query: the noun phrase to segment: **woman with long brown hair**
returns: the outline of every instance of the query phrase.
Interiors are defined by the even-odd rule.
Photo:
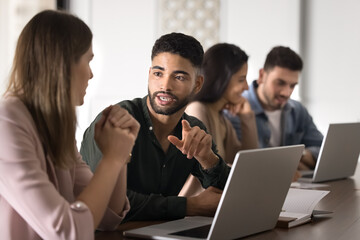
[[[211,47],[205,52],[201,70],[204,77],[204,83],[200,91],[186,108],[186,113],[196,117],[202,121],[211,135],[218,148],[218,153],[227,163],[231,165],[237,152],[240,150],[258,148],[258,142],[255,115],[248,101],[242,95],[243,91],[248,90],[247,78],[248,62],[248,55],[236,45],[227,43],[218,43]],[[241,120],[242,137],[241,141],[237,138],[236,133],[229,120],[222,115],[225,108]],[[180,194],[186,196],[196,194],[201,190],[200,185],[194,177],[190,176]]]
[[[126,166],[140,126],[127,111],[116,106],[110,106],[104,110],[102,118],[96,126],[95,138],[103,157],[94,175],[83,161],[76,147],[75,139],[76,123],[75,107],[83,104],[83,100],[88,82],[93,76],[89,63],[93,59],[92,42],[92,33],[88,26],[78,18],[70,14],[57,11],[48,10],[36,14],[24,28],[18,41],[8,88],[0,103],[0,222],[1,228],[0,239],[94,239],[94,228],[114,229],[123,219],[130,206],[126,196]]]

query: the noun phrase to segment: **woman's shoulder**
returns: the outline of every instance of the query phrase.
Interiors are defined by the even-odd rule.
[[[203,103],[198,101],[194,101],[194,102],[189,103],[186,108],[186,112],[190,115],[195,115],[202,114],[206,113],[206,104]]]
[[[19,127],[22,129],[28,129],[25,131],[30,131],[30,129],[34,129],[35,127],[32,116],[31,115],[24,103],[17,97],[11,96],[6,96],[0,99],[0,122],[2,122],[2,127]]]
[[[209,117],[209,112],[207,108],[206,104],[203,103],[198,101],[193,101],[195,102],[191,102],[187,107],[185,111],[188,115],[196,117],[199,120],[206,126],[208,125]]]
[[[7,96],[2,97],[0,101],[0,115],[2,116],[6,116],[11,117],[9,116],[17,117],[15,116],[21,117],[19,116],[24,117],[28,112],[26,107],[24,104],[18,97],[6,95]]]
[[[191,106],[189,105],[194,106],[205,106],[205,103],[198,101],[193,101],[189,103],[188,106]]]

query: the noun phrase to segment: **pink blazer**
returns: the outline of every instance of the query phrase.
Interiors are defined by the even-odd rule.
[[[93,222],[91,212],[85,204],[80,202],[75,202],[76,197],[88,183],[92,176],[90,169],[82,160],[81,155],[77,152],[78,159],[76,165],[72,169],[63,170],[55,167],[49,157],[44,155],[44,151],[32,118],[26,107],[17,97],[5,97],[0,103],[0,233],[0,239],[94,239]],[[118,226],[130,208],[128,200],[127,205],[120,217],[108,208],[103,219],[101,229],[112,230]]]

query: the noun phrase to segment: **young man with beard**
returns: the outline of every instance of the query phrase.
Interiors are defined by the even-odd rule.
[[[131,209],[127,215],[125,221],[136,220],[165,220],[176,219],[194,215],[210,216],[214,215],[229,173],[229,168],[217,153],[216,147],[204,126],[199,120],[184,113],[185,107],[193,96],[202,88],[203,78],[200,74],[200,69],[203,57],[203,49],[201,45],[195,38],[179,33],[173,33],[162,36],[158,39],[153,47],[151,56],[152,62],[149,72],[148,85],[148,95],[143,98],[138,98],[117,103],[126,110],[142,125],[132,151],[131,161],[128,165],[128,189],[127,194],[130,201]],[[99,118],[100,114],[86,131],[81,146],[81,153],[84,159],[94,171],[101,158],[101,154],[94,140],[94,127]],[[185,198],[177,196],[190,174],[198,178],[206,190],[197,196]]]
[[[243,97],[247,98],[256,116],[256,122],[258,133],[259,146],[263,148],[299,144],[304,144],[306,148],[302,156],[298,169],[303,170],[314,169],[319,152],[323,137],[315,125],[310,115],[305,107],[301,103],[290,98],[293,91],[299,80],[299,76],[303,66],[303,62],[299,55],[289,48],[281,46],[276,46],[267,55],[264,66],[259,72],[259,76],[258,80],[253,81],[248,90],[243,93]],[[238,137],[241,139],[240,123],[238,118],[234,117],[227,113],[225,113],[232,123],[237,132]]]

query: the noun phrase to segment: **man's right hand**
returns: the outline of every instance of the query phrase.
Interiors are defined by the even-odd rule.
[[[212,187],[210,187],[206,189],[198,195],[193,197],[187,197],[186,215],[189,216],[208,216],[212,217],[215,213],[222,194],[222,190],[219,189],[211,186]]]

